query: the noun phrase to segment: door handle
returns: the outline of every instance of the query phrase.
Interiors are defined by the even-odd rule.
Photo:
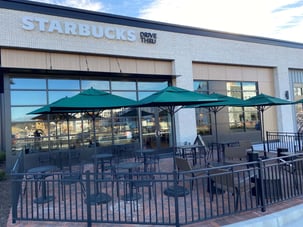
[[[160,130],[156,130],[155,133],[156,137],[162,136],[161,135],[161,131]]]

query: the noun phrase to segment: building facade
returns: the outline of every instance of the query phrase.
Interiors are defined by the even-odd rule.
[[[261,93],[291,100],[303,99],[303,44],[266,38],[232,34],[113,15],[39,3],[18,0],[0,1],[0,37],[1,71],[0,116],[1,122],[0,139],[1,149],[6,151],[9,159],[17,150],[34,151],[88,146],[93,143],[91,120],[85,113],[74,114],[69,122],[59,116],[47,115],[32,116],[27,114],[40,107],[51,103],[65,96],[71,96],[91,87],[136,100],[139,100],[170,85],[205,93],[216,92],[245,99]],[[128,115],[129,109],[103,111],[97,120],[97,145],[116,145],[135,142],[144,147],[164,147],[171,146],[170,117],[159,108],[145,108],[136,115]],[[255,108],[224,108],[218,115],[219,137],[229,140],[236,138],[248,138],[255,142],[260,141],[260,131],[258,127],[259,116]],[[212,114],[204,109],[182,109],[175,115],[177,143],[193,142],[197,134],[202,134],[207,141],[212,141],[214,136],[214,123]],[[295,132],[299,130],[301,106],[288,105],[269,108],[265,114],[265,130],[274,131]]]

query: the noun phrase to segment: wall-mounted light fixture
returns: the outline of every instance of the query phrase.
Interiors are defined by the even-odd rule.
[[[289,100],[287,99],[289,99],[289,91],[287,89],[285,92],[285,99]]]

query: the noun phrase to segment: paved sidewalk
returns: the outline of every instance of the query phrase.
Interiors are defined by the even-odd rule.
[[[267,226],[274,227],[299,227],[303,226],[303,205],[298,205],[293,207],[277,212],[260,217],[251,219],[249,220],[231,224],[229,225],[225,225],[224,227],[259,227]]]

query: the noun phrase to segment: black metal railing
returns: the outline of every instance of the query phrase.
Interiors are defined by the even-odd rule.
[[[126,171],[119,172],[109,168],[101,174],[92,172],[93,167],[91,163],[84,164],[84,168],[79,178],[65,178],[62,170],[56,170],[50,173],[26,173],[18,171],[17,163],[12,173],[13,197],[13,222],[20,220],[65,222],[85,222],[89,227],[94,223],[113,223],[149,225],[172,225],[177,226],[205,221],[211,219],[257,209],[265,211],[268,206],[303,195],[303,158],[298,154],[290,156],[268,159],[245,163],[204,168],[181,172],[143,172],[138,170],[132,172]],[[166,159],[160,161],[165,163]]]
[[[303,141],[303,133],[298,133],[280,132],[266,132],[266,145],[267,151],[277,151],[277,148],[282,148],[286,149],[290,152],[294,152],[293,153],[302,151]]]

